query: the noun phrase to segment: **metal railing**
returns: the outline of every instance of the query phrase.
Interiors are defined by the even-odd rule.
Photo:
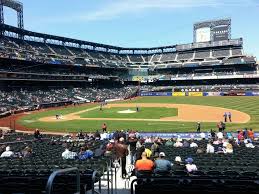
[[[46,188],[46,194],[51,194],[52,192],[54,179],[55,179],[57,175],[64,174],[70,172],[76,172],[76,184],[77,184],[76,186],[77,190],[76,194],[80,194],[80,174],[78,168],[73,167],[73,168],[62,169],[54,171],[50,176],[47,183]]]

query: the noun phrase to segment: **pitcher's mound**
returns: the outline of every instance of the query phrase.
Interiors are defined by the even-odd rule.
[[[136,111],[130,109],[126,109],[128,110],[119,111],[116,113],[127,114],[136,113]]]

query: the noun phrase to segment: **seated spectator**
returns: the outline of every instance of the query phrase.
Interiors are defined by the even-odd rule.
[[[210,141],[207,145],[206,153],[214,153],[215,150],[214,147]]]
[[[78,157],[80,160],[84,160],[89,159],[93,157],[93,153],[88,147],[88,146],[84,147],[81,147],[80,151],[78,155]]]
[[[159,153],[159,146],[156,140],[151,147],[151,151],[153,156],[156,157],[158,157]]]
[[[193,148],[197,148],[198,147],[197,143],[196,143],[193,141],[191,141],[190,147]]]
[[[183,146],[182,147],[186,148],[190,147],[190,145],[188,141],[186,140],[183,141]]]
[[[188,164],[186,164],[186,169],[188,173],[192,173],[193,171],[197,171],[198,170],[196,165],[194,164],[193,163],[193,159],[192,158],[188,158],[184,161]]]
[[[253,145],[251,140],[249,139],[245,139],[244,142],[245,143],[245,147],[250,148],[255,148],[255,146]]]
[[[181,143],[182,139],[178,138],[176,142],[176,144],[175,142],[173,146],[176,147],[183,147],[183,143],[182,142]]]
[[[32,150],[29,146],[26,146],[21,152],[21,156],[26,158],[27,157],[31,157],[33,155]]]
[[[223,133],[222,132],[218,132],[217,135],[218,140],[219,139],[223,139]]]
[[[152,154],[152,151],[150,150],[151,149],[145,148],[144,152],[146,153],[147,158],[150,158]]]
[[[159,158],[156,160],[155,161],[155,167],[154,172],[157,174],[169,174],[171,169],[172,164],[171,163],[171,162],[165,159],[165,154],[164,152],[160,152],[159,154]]]
[[[1,158],[12,157],[14,157],[14,152],[12,152],[10,146],[7,146],[5,151],[1,154]]]
[[[175,159],[175,161],[173,167],[174,170],[184,170],[185,168],[184,163],[183,165],[182,160],[180,156],[176,156]]]
[[[142,159],[136,161],[135,166],[136,173],[137,177],[142,175],[143,173],[147,174],[151,174],[154,168],[154,164],[152,160],[148,159],[147,156],[146,152],[143,152],[141,156]]]
[[[205,151],[203,149],[199,148],[198,150],[197,148],[196,154],[203,154]]]
[[[76,152],[72,152],[70,147],[68,148],[64,149],[66,150],[62,153],[62,158],[65,159],[76,159],[77,155],[77,153]]]
[[[172,139],[168,139],[170,140],[166,141],[165,146],[169,146],[167,147],[172,146],[173,146],[173,144]]]
[[[225,153],[233,153],[233,148],[232,144],[228,143],[226,146],[225,151]]]
[[[217,151],[215,152],[218,154],[224,153],[224,151],[222,147],[218,147]]]

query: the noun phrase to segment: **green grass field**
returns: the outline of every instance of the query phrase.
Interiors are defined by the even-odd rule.
[[[121,102],[119,103],[163,103],[186,104],[203,105],[227,108],[238,110],[246,113],[250,115],[251,119],[248,123],[242,124],[227,124],[227,129],[233,131],[238,129],[247,127],[259,131],[259,97],[145,97],[129,101]],[[64,115],[70,113],[77,112],[97,105],[91,104],[85,106],[65,108],[61,110],[52,110],[28,115],[20,119],[18,123],[32,129],[37,128],[45,130],[61,132],[76,131],[81,129],[85,131],[94,131],[101,128],[103,121],[99,120],[79,120],[55,122],[48,123],[38,121],[39,118],[49,116],[53,116],[56,114],[60,114]],[[108,126],[108,130],[125,129],[136,129],[140,131],[165,132],[182,132],[195,131],[196,127],[196,122],[179,122],[135,121],[105,121]],[[202,123],[202,130],[209,131],[211,128],[216,129],[216,123]],[[159,118],[159,115],[155,108],[145,115],[149,118]],[[84,112],[82,116],[87,117]],[[142,108],[141,111],[145,111]]]
[[[117,112],[119,111],[123,111],[129,109],[127,108],[118,108],[112,107],[114,108],[103,108],[102,112],[101,110],[100,112],[99,108],[91,111],[80,114],[80,117],[83,118],[129,118],[149,119],[158,119],[164,117],[177,116],[178,114],[178,110],[175,108],[156,108],[158,107],[150,108],[141,108],[139,112],[134,113],[130,114],[121,114]],[[130,110],[135,111],[135,108],[129,108]],[[156,112],[155,113],[155,114],[152,113]]]

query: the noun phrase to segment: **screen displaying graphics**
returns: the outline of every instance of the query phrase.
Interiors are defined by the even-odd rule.
[[[211,40],[210,37],[210,35],[211,29],[207,27],[205,28],[201,28],[196,30],[196,41],[199,42],[207,42]]]

